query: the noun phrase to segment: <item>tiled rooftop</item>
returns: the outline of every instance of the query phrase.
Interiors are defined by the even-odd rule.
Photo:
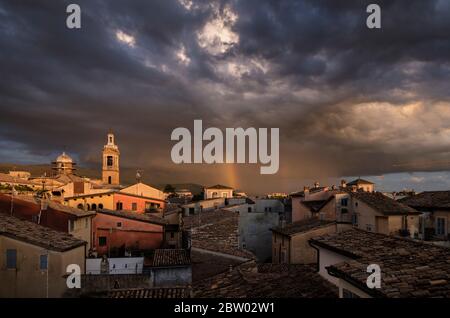
[[[272,229],[272,231],[289,236],[300,233],[309,231],[310,230],[327,226],[334,224],[335,222],[331,221],[321,220],[317,218],[311,218],[285,225],[284,227],[279,226]]]
[[[80,209],[67,206],[61,204],[54,201],[49,200],[45,200],[45,204],[48,208],[53,210],[62,212],[78,217],[85,217],[95,215],[95,212],[91,211],[85,211]],[[17,209],[21,209],[29,207],[33,208],[37,211],[39,211],[41,204],[41,199],[34,196],[28,195],[15,195],[13,199],[14,199],[15,206]],[[0,194],[0,206],[2,202],[6,202],[8,206],[11,201],[11,196],[9,195]]]
[[[191,250],[192,272],[192,281],[199,281],[226,271],[229,270],[230,265],[232,266],[236,266],[242,263],[242,261],[227,257],[224,257],[208,253],[202,253],[195,249]]]
[[[191,229],[192,246],[198,248],[251,259],[255,256],[250,252],[239,248],[238,241],[238,226],[239,214],[235,212],[220,209],[214,211],[202,212],[196,215],[185,217],[183,219],[185,229]]]
[[[155,267],[178,266],[190,265],[191,263],[190,256],[188,251],[184,249],[156,249],[153,256],[152,266]]]
[[[233,190],[233,188],[232,188],[224,185],[219,184],[205,188],[208,189],[224,189]]]
[[[337,288],[324,279],[315,272],[315,267],[308,265],[279,265],[265,264],[258,266],[252,260],[236,267],[231,270],[207,279],[193,283],[193,296],[203,298],[280,298],[284,297],[289,298],[314,298],[318,297],[327,298],[337,298]]]
[[[97,213],[110,215],[125,218],[148,223],[163,225],[168,224],[168,221],[164,219],[157,216],[147,214],[139,213],[133,211],[119,210],[121,211],[115,210],[110,210],[105,209],[98,211],[99,212]]]
[[[190,294],[191,290],[188,288],[177,288],[156,288],[136,289],[132,289],[114,290],[107,293],[107,298],[149,298],[154,299],[177,298],[190,298]]]
[[[347,182],[347,186],[350,186],[364,184],[374,184],[374,183],[364,179],[359,178],[357,179],[352,181],[348,183]]]
[[[422,208],[428,209],[426,208],[435,209],[443,209],[447,210],[450,209],[450,191],[426,191],[428,192],[423,192],[414,196],[408,197],[398,201],[402,203],[415,208]]]
[[[37,185],[40,185],[40,183],[30,180],[28,180],[11,176],[11,175],[3,173],[0,173],[0,182],[15,184]]]
[[[363,290],[377,297],[450,297],[450,249],[437,246],[417,241],[354,229],[340,233],[328,235],[312,239],[314,244],[347,256],[354,260],[330,266],[332,272],[346,280],[350,280]],[[371,264],[377,264],[381,267],[382,275],[381,289],[369,290],[366,286],[367,266]]]
[[[390,198],[379,192],[371,192],[357,191],[355,192],[349,192],[353,197],[364,202],[365,203],[378,211],[386,215],[393,215],[416,214],[421,214],[418,211],[391,198]]]
[[[31,222],[22,220],[5,214],[0,213],[0,235],[6,236],[17,240],[39,246],[50,250],[59,251],[66,251],[87,244],[86,242],[75,238],[71,235],[66,233],[53,230]]]

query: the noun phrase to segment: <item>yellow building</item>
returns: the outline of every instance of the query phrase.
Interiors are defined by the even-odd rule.
[[[4,214],[0,213],[0,297],[5,298],[37,297],[42,298],[49,297],[53,298],[62,297],[67,290],[66,278],[68,265],[75,264],[80,267],[80,275],[85,273],[85,256],[86,242],[75,238],[71,235],[45,227]]]

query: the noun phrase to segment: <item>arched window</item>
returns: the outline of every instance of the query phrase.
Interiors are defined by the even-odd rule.
[[[79,209],[83,209],[83,203],[82,205],[81,203],[77,205],[78,210]]]
[[[99,204],[98,208],[101,210],[103,209],[103,204]]]
[[[218,196],[218,192],[213,192],[212,195],[213,198],[217,198]]]
[[[92,210],[97,210],[97,205],[96,204],[92,204]]]
[[[90,211],[91,210],[90,205],[91,204],[87,204],[87,210]]]

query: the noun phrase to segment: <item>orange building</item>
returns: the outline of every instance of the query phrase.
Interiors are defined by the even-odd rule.
[[[75,196],[66,198],[65,201],[69,206],[90,211],[103,210],[101,209],[114,210],[127,210],[139,213],[150,213],[154,212],[157,213],[161,211],[160,209],[164,209],[166,203],[163,199],[137,195],[120,191],[109,191],[107,192]]]
[[[129,211],[124,211],[102,210],[97,213],[93,220],[92,233],[93,238],[92,243],[93,249],[100,255],[107,255],[112,257],[117,256],[117,257],[124,256],[124,252],[137,252],[153,250],[161,248],[164,242],[164,228],[167,223],[164,219],[154,216],[139,214]]]

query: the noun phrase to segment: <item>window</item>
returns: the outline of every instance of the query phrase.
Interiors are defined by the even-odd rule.
[[[445,223],[446,223],[446,219],[441,217],[438,217],[436,220],[436,235],[442,236],[446,234]]]
[[[47,270],[48,266],[48,255],[40,255],[40,266],[39,264],[40,270]]]
[[[248,212],[252,212],[252,208],[250,207],[248,207]]]
[[[342,214],[347,214],[348,213],[348,209],[346,208],[342,208],[341,211]]]
[[[99,204],[98,209],[101,210],[103,209],[103,204]]]
[[[117,225],[116,223],[117,228],[122,228],[122,223],[121,222],[117,222]]]
[[[108,167],[112,167],[113,165],[113,157],[111,156],[107,156],[107,165]]]
[[[123,210],[123,203],[121,202],[117,202],[116,205],[116,210]]]
[[[112,180],[111,176],[108,176],[108,184],[112,184]]]
[[[133,202],[132,205],[132,210],[135,211],[137,210],[137,203]]]
[[[83,209],[83,203],[82,205],[81,203],[77,205],[78,210],[79,209]]]
[[[358,207],[358,202],[355,202],[355,207]]]
[[[17,251],[14,249],[7,249],[6,251],[7,265],[7,269],[16,269],[17,257]]]
[[[228,197],[228,193],[227,192],[223,192],[222,195],[223,198],[227,198]]]
[[[74,230],[75,224],[74,220],[69,220],[69,232],[75,231]]]
[[[99,238],[99,246],[106,246],[107,244],[107,238],[103,236],[102,236],[100,237]]]
[[[372,228],[373,228],[371,224],[366,224],[366,230],[370,232],[372,232]]]
[[[94,204],[92,204],[92,210],[96,211],[97,210],[97,206],[94,202]]]
[[[145,202],[145,212],[150,212],[152,208],[152,206],[151,202]]]
[[[344,207],[348,206],[348,198],[344,198],[342,199],[341,200],[341,206],[346,206]]]
[[[354,226],[358,226],[358,218],[357,214],[353,214],[352,217],[352,223]]]
[[[173,232],[172,233],[171,231],[170,236],[172,239],[175,237],[175,233]]]
[[[402,228],[403,230],[407,230],[408,228],[407,216],[403,216],[402,219]]]

